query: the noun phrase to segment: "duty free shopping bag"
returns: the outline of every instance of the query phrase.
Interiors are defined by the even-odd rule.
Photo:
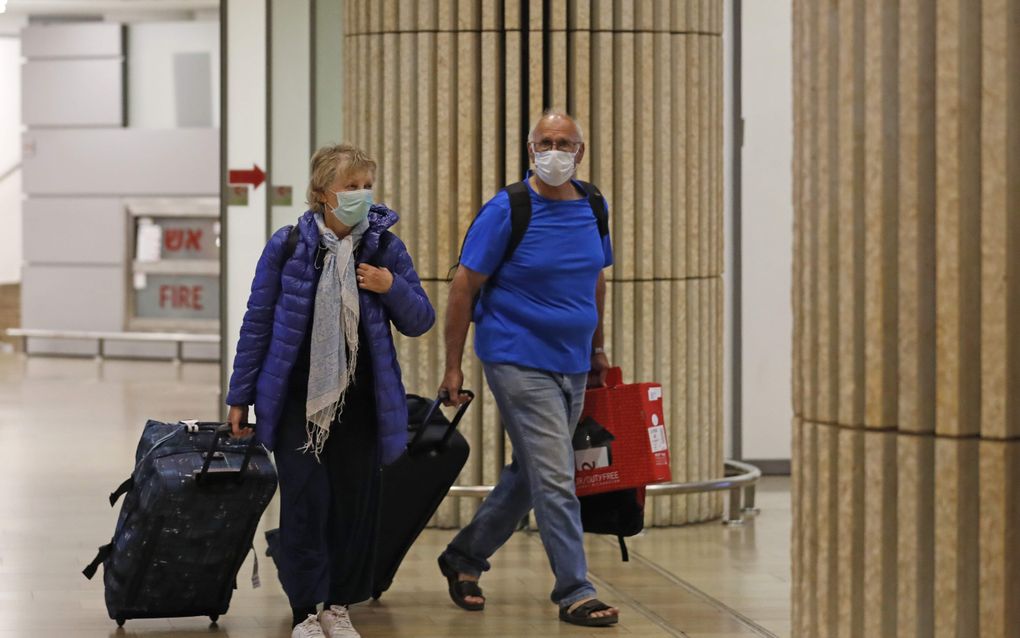
[[[671,477],[669,451],[663,415],[661,384],[649,382],[623,385],[621,368],[613,368],[609,371],[606,387],[588,389],[581,419],[574,437],[576,493],[580,497],[616,491],[669,481]]]

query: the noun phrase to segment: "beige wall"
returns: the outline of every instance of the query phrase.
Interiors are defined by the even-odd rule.
[[[722,475],[722,0],[629,1],[591,0],[441,2],[349,1],[346,53],[349,90],[344,131],[381,161],[376,195],[404,215],[397,230],[407,242],[430,295],[443,317],[447,291],[445,279],[468,225],[482,203],[507,183],[524,176],[526,131],[545,105],[575,112],[586,132],[589,151],[579,177],[596,182],[609,199],[616,264],[609,274],[608,347],[612,360],[624,368],[626,380],[653,379],[665,384],[675,480],[696,480]],[[491,397],[484,395],[464,428],[473,450],[462,483],[494,483],[508,452]],[[398,344],[409,390],[427,394],[437,387],[444,364],[439,327],[424,338]],[[649,523],[668,525],[709,519],[722,514],[718,494],[659,499],[649,507]],[[476,503],[464,501],[444,504],[436,522],[447,527],[465,523]],[[468,353],[467,384],[478,390],[483,384],[480,368]]]
[[[1020,4],[1014,0],[835,0],[794,2],[795,204],[794,318],[794,624],[796,636],[1016,637],[1020,609],[1020,413],[1015,402],[1020,393],[1020,221],[1017,196],[1020,185]]]

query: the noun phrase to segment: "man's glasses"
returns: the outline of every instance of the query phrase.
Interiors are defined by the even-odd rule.
[[[553,150],[557,150],[575,154],[580,147],[580,143],[567,140],[553,140],[546,139],[531,143],[534,152],[545,152]]]

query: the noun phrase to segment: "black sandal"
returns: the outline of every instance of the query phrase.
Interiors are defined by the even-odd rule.
[[[573,611],[569,611],[569,606],[560,608],[559,617],[561,621],[572,624],[587,627],[594,627],[609,626],[618,623],[619,619],[618,614],[593,618],[592,614],[613,609],[597,599],[592,599],[575,608]]]
[[[447,580],[449,593],[452,600],[456,605],[467,611],[483,611],[485,606],[483,593],[477,583],[472,581],[460,580],[458,572],[446,561],[445,557],[441,556],[438,560],[439,567],[443,575]],[[483,603],[469,603],[464,599],[469,596],[483,598]]]

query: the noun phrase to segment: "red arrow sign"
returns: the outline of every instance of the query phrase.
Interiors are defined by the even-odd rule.
[[[252,184],[255,189],[265,181],[265,174],[257,165],[253,165],[253,170],[229,170],[229,184]]]

